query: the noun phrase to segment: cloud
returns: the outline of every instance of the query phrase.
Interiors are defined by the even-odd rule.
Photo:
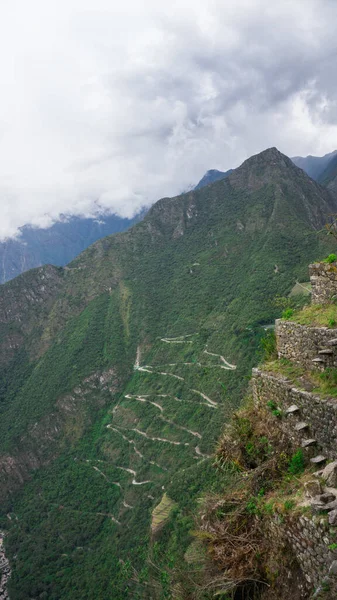
[[[88,215],[111,210],[126,217],[163,196],[177,194],[199,180],[208,168],[226,169],[236,166],[251,154],[273,145],[289,155],[322,154],[337,147],[337,103],[335,73],[337,42],[334,30],[337,16],[337,3],[333,0],[285,0],[278,4],[265,0],[185,0],[166,2],[159,0],[63,0],[53,3],[42,0],[3,0],[0,12],[0,238],[15,235],[18,227],[26,223],[45,227],[62,214]]]

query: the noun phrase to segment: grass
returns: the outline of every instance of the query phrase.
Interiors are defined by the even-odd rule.
[[[337,305],[331,304],[326,306],[316,305],[310,305],[305,307],[299,312],[294,311],[292,314],[285,315],[283,318],[302,325],[334,328],[337,326]]]
[[[264,364],[262,368],[266,371],[274,374],[278,374],[289,379],[300,389],[305,389],[304,384],[304,380],[312,386],[312,393],[322,395],[322,397],[337,397],[337,368],[327,368],[322,372],[309,371],[300,365],[297,365],[286,359],[281,359],[276,361],[271,361]]]

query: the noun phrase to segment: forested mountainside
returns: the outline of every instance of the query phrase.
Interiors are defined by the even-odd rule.
[[[337,157],[335,154],[323,172],[320,175],[318,180],[320,184],[328,188],[331,193],[335,195],[337,194]]]
[[[241,402],[252,366],[257,362],[265,326],[273,322],[297,281],[307,281],[307,263],[328,253],[330,238],[318,235],[329,214],[336,212],[336,200],[274,147],[251,158],[224,179],[176,198],[159,200],[141,222],[125,232],[97,241],[65,268],[41,267],[26,273],[0,287],[1,368],[0,471],[1,498],[0,529],[6,533],[5,546],[12,573],[8,584],[11,600],[34,598],[62,599],[209,598],[208,591],[200,591],[193,555],[194,515],[201,495],[224,488],[227,476],[212,468],[212,455],[226,420]]]
[[[310,155],[306,157],[297,156],[291,158],[292,162],[298,167],[305,171],[311,178],[326,186],[334,176],[333,174],[336,166],[336,150],[321,157],[317,156],[312,156]],[[214,182],[225,178],[232,173],[233,169],[224,172],[215,169],[211,169],[206,172],[195,188],[195,189],[199,189]]]
[[[48,228],[38,228],[26,225],[21,228],[19,237],[8,239],[0,243],[0,283],[4,283],[16,277],[27,270],[48,264],[59,266],[65,266],[80,253],[97,240],[112,234],[124,231],[141,220],[147,214],[144,208],[131,219],[120,217],[114,214],[98,214],[95,218],[65,217]],[[215,170],[209,170],[203,177],[194,189],[199,189],[229,175],[232,171],[223,172]]]
[[[28,226],[22,227],[20,236],[15,239],[10,239],[0,242],[0,284],[5,282],[32,268],[48,264],[59,266],[64,266],[91,244],[97,240],[108,235],[126,230],[141,219],[145,215],[144,211],[132,219],[122,218],[112,214],[99,215],[95,218],[89,218],[71,217],[60,221],[45,229]]]

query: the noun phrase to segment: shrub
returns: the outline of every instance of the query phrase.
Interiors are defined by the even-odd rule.
[[[273,330],[268,330],[262,339],[261,338],[260,344],[263,350],[263,358],[265,361],[272,360],[277,358],[276,340],[275,331]]]
[[[288,473],[292,475],[298,475],[304,472],[305,466],[304,455],[302,449],[299,449],[294,453],[289,462]]]
[[[322,261],[329,264],[330,264],[337,261],[337,255],[333,253],[331,253]]]
[[[291,308],[290,308],[283,310],[282,317],[284,319],[289,319],[293,316],[294,312],[295,311]]]
[[[281,417],[282,415],[282,413],[280,409],[278,409],[277,404],[272,400],[271,400],[267,402],[267,405],[270,410],[275,417]]]

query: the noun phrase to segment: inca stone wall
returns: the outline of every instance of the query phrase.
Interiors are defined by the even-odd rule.
[[[319,586],[322,581],[327,575],[330,567],[337,558],[337,553],[328,547],[336,542],[336,537],[330,529],[327,519],[316,515],[310,517],[303,515],[299,517],[292,516],[280,517],[276,514],[270,525],[271,533],[274,537],[280,540],[286,540],[291,548],[303,572],[308,585],[308,590]]]
[[[335,459],[337,454],[337,399],[324,399],[314,393],[296,388],[292,382],[278,375],[255,369],[253,369],[252,388],[255,402],[264,406],[271,400],[277,403],[284,416],[279,419],[279,426],[293,442],[295,446],[300,447],[305,440],[311,440],[312,444],[307,447],[316,450],[321,450],[326,458]],[[292,407],[297,407],[296,411],[286,413]]]
[[[337,340],[335,346],[330,342],[337,338],[337,330],[325,327],[311,327],[295,323],[295,322],[278,319],[275,324],[276,328],[277,349],[279,358],[284,358],[297,363],[308,369],[312,369],[316,367],[337,366]]]
[[[324,263],[317,263],[309,265],[309,269],[310,279],[312,287],[312,304],[327,304],[332,302],[336,298],[337,300],[337,264],[335,263],[330,264]]]

